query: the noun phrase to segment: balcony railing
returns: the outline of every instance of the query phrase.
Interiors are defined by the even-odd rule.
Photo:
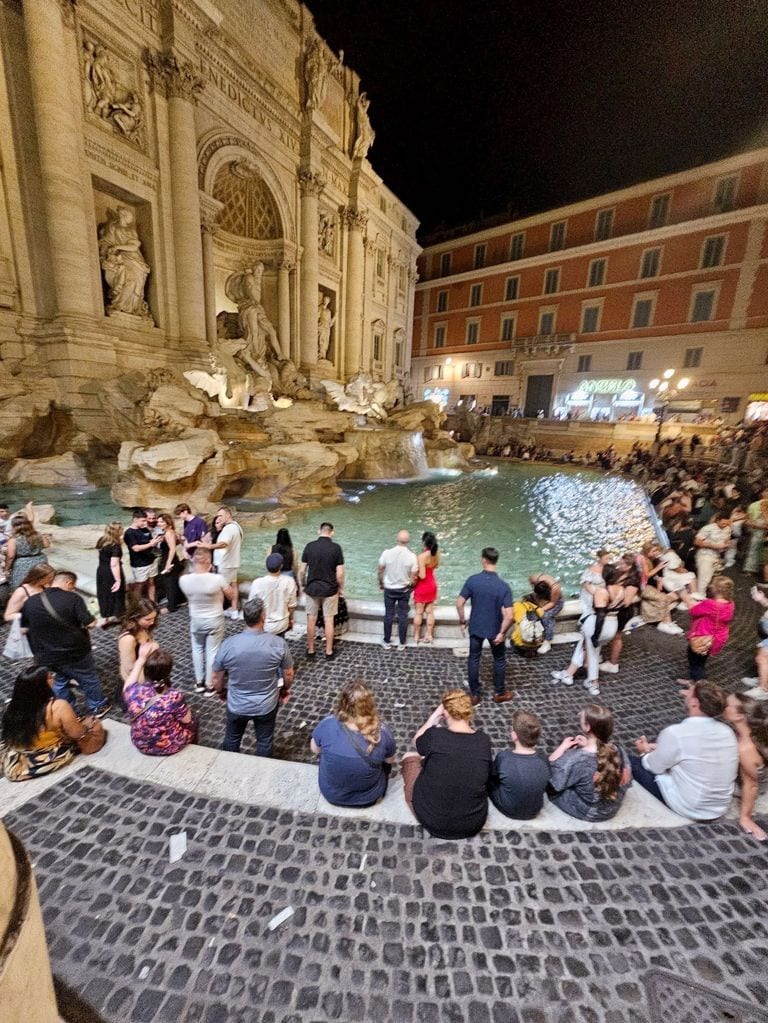
[[[577,337],[577,333],[558,333],[549,335],[536,335],[515,337],[509,343],[511,350],[531,354],[535,353],[556,355],[568,353],[573,351]]]

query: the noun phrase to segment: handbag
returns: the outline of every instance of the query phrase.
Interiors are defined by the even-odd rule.
[[[689,638],[689,644],[692,652],[700,656],[708,656],[713,642],[713,635],[698,635]]]
[[[86,755],[98,752],[104,746],[107,737],[107,733],[100,719],[93,716],[89,716],[80,720],[84,728],[82,733],[76,740],[80,752]]]
[[[3,651],[3,656],[10,660],[21,660],[33,657],[26,635],[22,632],[20,616],[13,620]]]

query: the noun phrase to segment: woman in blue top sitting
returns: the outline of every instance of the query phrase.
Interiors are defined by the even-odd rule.
[[[311,741],[311,750],[320,756],[319,771],[319,785],[321,793],[328,802],[338,806],[355,807],[371,806],[384,796],[396,748],[392,734],[381,722],[373,694],[364,681],[354,680],[345,684],[338,694],[335,714],[322,720],[314,730]]]

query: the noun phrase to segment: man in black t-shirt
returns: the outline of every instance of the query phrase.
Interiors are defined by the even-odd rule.
[[[76,577],[72,572],[58,571],[49,588],[28,598],[21,611],[21,627],[28,632],[28,639],[37,665],[46,667],[56,673],[53,690],[56,697],[67,700],[74,708],[75,702],[68,682],[73,679],[79,684],[87,703],[89,712],[102,717],[110,710],[110,704],[101,687],[92,652],[88,628],[94,621],[81,596],[75,593]]]
[[[156,549],[162,539],[162,535],[155,537],[148,525],[147,513],[142,508],[135,508],[132,513],[132,521],[130,527],[126,529],[123,538],[128,550],[133,579],[129,586],[134,601],[143,594],[153,602],[156,596],[155,583],[157,572]]]
[[[301,575],[306,601],[307,627],[307,657],[315,657],[315,631],[318,614],[321,607],[324,621],[326,648],[326,660],[333,659],[334,618],[338,610],[338,599],[342,596],[345,577],[344,560],[342,548],[332,540],[333,528],[332,523],[324,522],[320,526],[318,539],[306,545],[302,556]]]

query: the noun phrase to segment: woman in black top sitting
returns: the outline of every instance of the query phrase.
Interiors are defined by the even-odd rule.
[[[401,764],[406,802],[418,821],[436,838],[457,839],[475,836],[484,825],[488,809],[487,788],[492,760],[491,742],[486,734],[471,727],[474,710],[468,691],[453,689],[445,693],[440,704],[414,737],[417,752],[406,754]]]

